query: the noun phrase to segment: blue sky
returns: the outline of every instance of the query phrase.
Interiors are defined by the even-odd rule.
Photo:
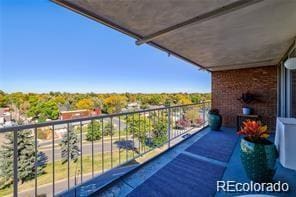
[[[44,92],[55,91],[78,92],[147,92],[210,92],[210,73],[203,71],[199,71],[198,67],[180,60],[148,45],[136,46],[135,40],[125,35],[59,6],[47,0],[0,0],[0,89],[9,92],[21,91],[26,92]]]

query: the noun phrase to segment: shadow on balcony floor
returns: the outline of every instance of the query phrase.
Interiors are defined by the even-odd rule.
[[[103,191],[93,196],[190,196],[232,196],[243,195],[247,193],[232,193],[220,192],[216,193],[216,181],[220,180],[241,182],[242,183],[250,182],[246,176],[240,161],[239,152],[239,141],[234,129],[223,128],[221,132],[212,132],[207,128],[193,136],[174,148],[165,153],[158,158],[148,163],[131,174],[124,177]],[[296,172],[282,167],[278,163],[278,169],[273,181],[287,182],[290,187],[290,191],[286,193],[273,193],[270,195],[279,196],[296,196]]]

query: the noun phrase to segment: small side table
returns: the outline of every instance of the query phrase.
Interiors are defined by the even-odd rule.
[[[237,117],[237,123],[236,121],[237,127],[237,131],[239,131],[241,127],[242,123],[243,122],[248,119],[250,120],[254,120],[258,121],[262,119],[261,118],[259,115],[250,115],[238,114]]]

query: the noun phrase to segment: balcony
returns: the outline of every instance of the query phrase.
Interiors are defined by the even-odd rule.
[[[168,1],[119,1],[115,3],[110,1],[91,1],[51,0],[56,3],[134,38],[137,45],[147,44],[192,64],[212,74],[212,104],[204,103],[160,108],[156,109],[53,122],[0,129],[1,134],[9,133],[13,152],[12,169],[8,170],[13,178],[5,180],[13,185],[5,188],[0,195],[29,196],[47,195],[68,196],[98,196],[103,195],[122,196],[234,196],[255,193],[255,195],[264,194],[280,196],[296,196],[296,172],[283,167],[278,162],[274,182],[280,181],[289,184],[290,190],[286,192],[231,192],[217,191],[217,181],[234,181],[242,183],[250,183],[241,164],[239,153],[239,138],[236,134],[236,118],[242,113],[242,107],[238,100],[242,93],[250,92],[258,96],[258,102],[248,104],[252,111],[272,132],[271,141],[275,134],[277,117],[296,117],[296,72],[285,66],[286,59],[296,57],[296,26],[295,1],[291,0],[282,1],[270,0],[204,1],[182,1],[175,3]],[[19,138],[25,130],[33,139],[33,144],[35,160],[30,163],[35,173],[31,180],[20,180],[21,169],[19,167]],[[219,109],[223,118],[223,129],[219,132],[210,131],[207,127],[206,113],[210,106]],[[51,134],[51,138],[45,143],[38,142],[38,135],[45,131]],[[40,175],[40,163],[45,157],[49,162],[44,173]],[[56,131],[61,128],[65,131],[63,142],[55,137]],[[199,115],[193,119],[186,116],[191,110]],[[73,140],[73,133],[79,136]],[[84,134],[86,130],[90,131],[89,135]]]
[[[205,115],[210,107],[210,103],[199,104],[176,106],[141,111],[91,117],[88,118],[49,122],[40,124],[26,125],[0,129],[1,133],[12,134],[14,140],[19,142],[13,144],[14,155],[13,168],[14,175],[13,186],[1,191],[3,195],[26,196],[42,196],[46,195],[69,196],[87,196],[91,195],[116,196],[152,196],[169,196],[180,195],[191,196],[198,193],[202,196],[232,196],[255,193],[259,192],[226,192],[222,190],[217,192],[217,181],[232,181],[242,183],[249,183],[240,160],[240,148],[239,137],[236,133],[236,129],[224,127],[219,131],[211,131],[207,126],[207,120]],[[18,155],[21,149],[20,137],[22,132],[32,132],[36,158],[34,166],[37,173],[39,169],[39,156],[41,152],[45,153],[48,163],[44,174],[35,173],[33,178],[22,183],[18,177],[20,172]],[[274,182],[283,182],[289,184],[289,191],[285,193],[264,192],[259,194],[267,194],[281,196],[294,196],[296,192],[296,172],[283,167],[278,163]],[[63,126],[67,128],[66,137],[72,143],[64,143],[69,148],[64,149],[57,144],[62,141],[54,137],[50,140],[42,143],[38,142],[38,133],[48,128],[53,134]],[[100,131],[102,138],[98,140],[86,141],[87,135],[83,130],[87,127],[91,128],[92,132],[96,132],[95,123],[117,122],[117,127],[111,127],[111,135],[105,137],[104,133],[109,130],[102,126]],[[197,121],[186,121],[193,110],[198,112]],[[72,144],[78,146],[79,154],[74,162]],[[70,139],[74,128],[79,139],[77,142]],[[159,137],[154,134],[162,131],[165,135],[163,141],[159,142]],[[158,124],[166,123],[163,130],[154,131]],[[141,132],[136,132],[137,128],[142,128]],[[129,128],[132,124],[134,129]]]

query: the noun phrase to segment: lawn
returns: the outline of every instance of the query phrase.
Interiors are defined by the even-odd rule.
[[[132,159],[134,156],[138,156],[136,152],[129,150],[128,151],[124,150],[119,151],[113,151],[112,158],[112,167],[111,164],[111,152],[107,152],[103,155],[100,153],[94,154],[94,171],[96,175],[102,172],[103,167],[105,171],[124,163],[128,160]],[[37,177],[38,184],[37,188],[43,185],[49,184],[49,187],[52,187],[53,173],[53,163],[48,163],[45,169],[45,173]],[[55,161],[55,183],[62,180],[67,180],[68,176],[68,163],[62,164],[61,161]],[[83,176],[91,174],[92,170],[92,159],[91,155],[85,155],[82,157],[83,171]],[[137,158],[136,161],[138,164],[144,162],[158,154],[164,151],[166,146],[155,149],[141,157]],[[80,166],[81,162],[81,158],[75,163],[70,161],[70,178],[75,177],[75,170],[77,173],[77,179],[80,180],[80,174],[81,170]],[[32,189],[32,194],[34,194],[35,180],[31,180],[18,185],[18,191],[20,192]],[[12,195],[13,190],[13,186],[0,190],[0,196]],[[148,151],[149,147],[141,145],[140,151],[143,152]],[[104,164],[102,161],[102,157],[104,157]]]
[[[51,184],[52,182],[53,167],[53,163],[48,163],[45,169],[45,174],[41,175],[37,178],[38,183],[38,187],[47,184]],[[131,151],[126,152],[125,149],[121,151],[114,151],[112,157],[112,163],[113,167],[119,165],[119,154],[120,156],[120,163],[124,163],[127,159],[131,159],[133,156],[133,152]],[[55,182],[60,180],[67,179],[68,175],[68,170],[67,172],[68,167],[67,163],[63,164],[59,161],[55,161]],[[92,172],[92,157],[89,155],[87,155],[82,157],[83,169],[83,176]],[[103,169],[102,155],[103,154],[99,153],[94,155],[94,170],[96,174],[99,174]],[[19,188],[19,192],[24,191],[30,189],[34,189],[35,185],[35,180],[31,180],[19,185],[18,188]],[[80,158],[76,163],[70,162],[70,177],[75,177],[75,170],[80,171]],[[104,153],[104,170],[107,170],[111,168],[111,153]],[[0,190],[0,196],[11,195],[13,191],[13,186]],[[80,180],[80,175],[79,178]]]

